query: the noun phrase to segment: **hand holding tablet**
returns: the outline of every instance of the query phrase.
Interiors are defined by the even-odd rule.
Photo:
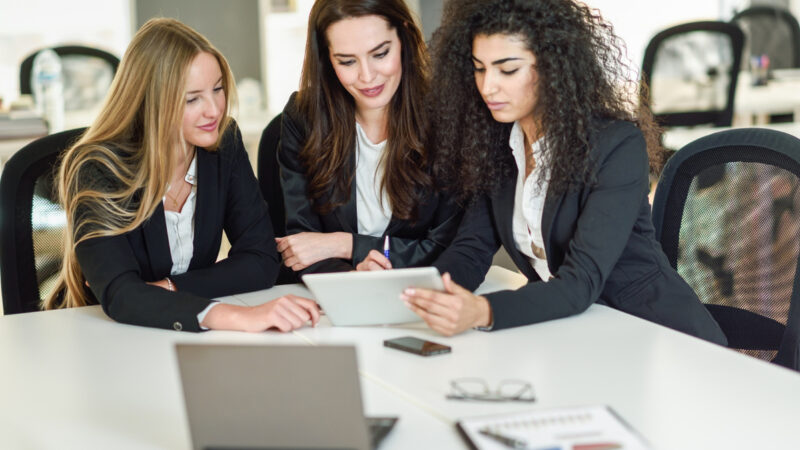
[[[347,272],[303,275],[302,279],[323,309],[333,325],[340,326],[394,324],[420,321],[420,317],[407,307],[400,298],[405,288],[414,287],[440,291],[444,291],[444,284],[438,270],[433,267],[422,267],[381,271]]]

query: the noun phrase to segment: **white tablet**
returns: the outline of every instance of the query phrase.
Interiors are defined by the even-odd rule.
[[[394,324],[419,321],[419,317],[405,306],[404,302],[399,297],[405,288],[414,287],[445,290],[439,271],[434,267],[421,267],[386,270],[382,271],[345,272],[303,275],[302,279],[334,326],[340,326]]]

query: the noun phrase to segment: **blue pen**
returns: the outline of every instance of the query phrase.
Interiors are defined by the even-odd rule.
[[[390,245],[389,236],[387,235],[384,240],[383,253],[387,260],[390,258]]]

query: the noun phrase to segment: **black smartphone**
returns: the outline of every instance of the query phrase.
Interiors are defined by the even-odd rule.
[[[450,347],[445,345],[409,336],[384,340],[384,346],[401,350],[423,356],[427,356],[439,354],[448,353],[452,350]]]

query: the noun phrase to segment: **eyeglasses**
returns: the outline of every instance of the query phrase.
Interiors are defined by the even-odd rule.
[[[450,381],[451,392],[446,395],[447,399],[459,400],[501,402],[505,401],[534,402],[535,398],[532,385],[528,382],[521,380],[501,380],[495,389],[491,389],[485,380],[478,378],[461,378]]]

